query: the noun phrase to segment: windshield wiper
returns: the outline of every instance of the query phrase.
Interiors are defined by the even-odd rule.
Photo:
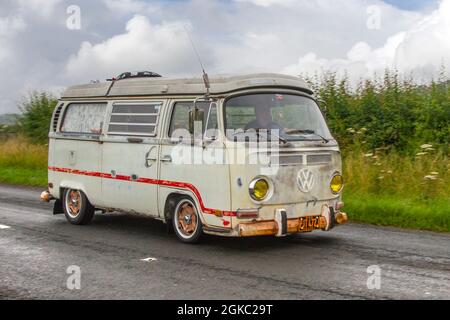
[[[275,135],[275,138],[279,139],[279,141],[285,144],[289,143],[288,142],[287,140],[283,138],[278,135]],[[272,136],[272,131],[267,131],[267,133],[270,135],[268,136]],[[266,130],[268,129],[263,129]]]
[[[261,137],[260,133],[255,129],[251,128],[246,130],[240,129],[240,131],[237,130],[232,134],[233,140],[237,135],[242,134],[251,133],[255,133],[257,137],[257,138],[261,138]]]
[[[284,132],[289,135],[292,134],[307,134],[314,135],[321,138],[325,143],[328,143],[329,141],[329,139],[327,139],[321,135],[317,133],[313,130],[307,129],[295,129],[293,130],[289,130]]]
[[[265,128],[251,128],[246,130],[240,131],[236,131],[238,132],[233,133],[233,137],[234,137],[239,134],[243,134],[251,132],[255,132],[258,138],[261,138],[262,136],[260,132],[258,131],[263,130],[265,130],[270,138],[272,135],[271,131]],[[281,142],[285,144],[289,143],[288,142],[287,140],[283,138],[278,135],[273,136],[278,139]]]

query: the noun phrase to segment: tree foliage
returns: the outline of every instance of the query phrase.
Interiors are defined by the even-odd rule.
[[[57,103],[57,99],[49,93],[43,92],[33,92],[25,99],[20,107],[22,113],[19,117],[18,126],[19,124],[19,131],[34,143],[45,144],[48,142],[48,135],[50,127],[50,123],[53,111]]]
[[[411,153],[416,152],[419,146],[425,144],[431,144],[448,153],[450,140],[450,80],[442,73],[439,79],[427,85],[416,84],[412,79],[401,79],[397,72],[387,71],[382,78],[361,81],[356,88],[352,88],[347,77],[340,78],[334,73],[327,72],[320,77],[306,79],[321,99],[325,101],[328,107],[327,121],[333,133],[344,149],[360,148],[368,151],[376,149],[394,149],[401,153]]]
[[[440,78],[427,85],[419,85],[409,78],[401,78],[396,71],[386,71],[382,77],[362,81],[355,87],[351,85],[348,77],[339,78],[336,73],[324,72],[321,76],[306,79],[319,97],[326,102],[328,108],[327,121],[331,130],[344,150],[356,150],[369,151],[379,149],[394,150],[402,154],[415,153],[422,144],[431,144],[448,154],[450,142],[450,82],[443,69]],[[19,118],[19,130],[34,142],[46,144],[52,113],[57,103],[57,99],[47,92],[33,92],[23,103],[21,107],[22,114]]]

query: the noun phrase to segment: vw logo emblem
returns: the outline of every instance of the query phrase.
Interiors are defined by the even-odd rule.
[[[305,193],[309,193],[312,189],[315,181],[313,173],[308,169],[303,169],[298,172],[297,177],[297,182],[300,190]]]

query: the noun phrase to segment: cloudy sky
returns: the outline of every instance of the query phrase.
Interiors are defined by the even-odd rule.
[[[412,74],[419,80],[429,80],[443,64],[450,71],[450,0],[196,0],[0,0],[0,113],[15,112],[22,96],[33,90],[50,90],[57,93],[69,85],[104,79],[128,70],[151,70],[167,76],[188,76],[199,75],[199,66],[185,31],[189,29],[209,74],[224,74],[271,71],[296,75],[309,74],[325,69],[346,72],[354,79],[382,72],[386,67],[397,68],[403,73]]]

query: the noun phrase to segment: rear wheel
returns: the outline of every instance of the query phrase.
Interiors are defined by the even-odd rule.
[[[180,241],[187,243],[197,243],[200,239],[203,233],[202,223],[200,218],[199,213],[193,201],[188,197],[181,197],[178,201],[174,211],[172,222],[174,231]]]
[[[92,219],[95,212],[95,208],[91,205],[86,196],[82,191],[73,189],[65,189],[63,196],[63,207],[66,218],[71,224],[78,225],[85,225],[89,223]]]

